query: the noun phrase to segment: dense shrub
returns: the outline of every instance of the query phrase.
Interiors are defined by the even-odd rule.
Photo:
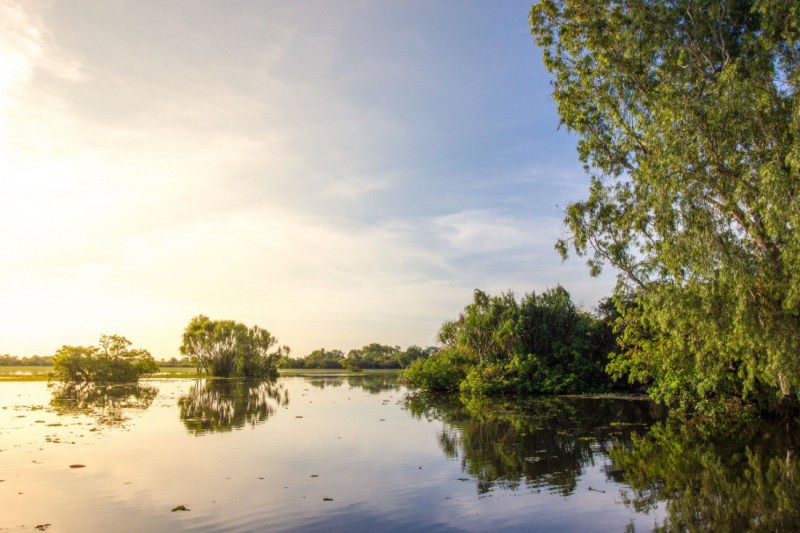
[[[100,347],[90,346],[64,346],[56,352],[53,358],[53,370],[51,377],[56,380],[67,382],[135,382],[142,376],[158,372],[159,368],[152,356],[146,349],[130,349],[131,343],[125,337],[114,335],[109,336],[103,335],[100,339]]]
[[[428,358],[414,360],[403,373],[403,380],[410,385],[432,391],[457,391],[464,377],[461,366],[452,356],[450,352],[441,351]]]
[[[513,393],[569,393],[603,389],[610,384],[604,370],[609,351],[613,348],[613,339],[607,322],[576,308],[566,290],[559,286],[538,295],[532,292],[518,302],[511,292],[492,297],[476,289],[472,305],[468,305],[456,320],[444,324],[440,331],[440,340],[445,348],[422,363],[415,363],[403,374],[410,385],[431,390],[450,390],[458,388],[465,392],[481,395]]]
[[[289,350],[284,347],[277,347],[274,351],[270,351],[277,343],[277,339],[266,330],[257,326],[249,327],[243,324],[229,320],[213,321],[202,314],[193,318],[184,331],[182,344],[180,349],[182,354],[189,356],[199,372],[203,371],[213,376],[220,377],[271,378],[277,377],[277,361]]]

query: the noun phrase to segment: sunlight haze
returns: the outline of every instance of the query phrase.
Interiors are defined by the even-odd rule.
[[[563,234],[563,208],[586,195],[588,179],[577,159],[574,137],[559,127],[548,78],[528,28],[529,2],[313,2],[11,1],[0,3],[0,318],[0,355],[50,355],[63,344],[94,344],[103,332],[123,335],[159,359],[177,356],[183,327],[196,314],[264,326],[299,357],[319,347],[347,350],[371,343],[433,345],[441,322],[454,318],[478,288],[495,293],[511,289],[518,295],[562,284],[587,309],[612,292],[613,272],[593,280],[580,257],[562,263],[553,245]]]

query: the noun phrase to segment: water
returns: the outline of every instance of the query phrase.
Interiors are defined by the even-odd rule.
[[[274,384],[250,384],[236,381],[152,380],[137,388],[119,388],[112,392],[49,389],[41,382],[2,383],[0,396],[0,530],[108,531],[422,531],[603,531],[648,530],[678,516],[663,483],[642,470],[642,462],[657,463],[646,451],[671,442],[654,440],[650,447],[633,448],[632,434],[645,435],[662,414],[650,402],[626,399],[549,398],[504,404],[412,395],[390,375],[285,377]],[[787,484],[784,496],[790,508],[797,493]],[[681,467],[697,467],[690,458]],[[171,511],[182,504],[188,511]]]

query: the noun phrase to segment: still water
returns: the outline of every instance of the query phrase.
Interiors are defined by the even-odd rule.
[[[0,531],[299,531],[647,531],[661,525],[697,527],[683,519],[728,520],[727,525],[769,526],[770,530],[796,525],[798,464],[784,453],[792,444],[748,448],[732,459],[738,476],[743,467],[768,493],[751,513],[747,508],[726,518],[712,508],[723,498],[747,497],[747,482],[731,480],[741,494],[724,495],[725,486],[718,486],[703,509],[696,509],[698,498],[680,493],[704,483],[692,480],[681,486],[681,475],[697,477],[697,469],[715,468],[708,483],[724,484],[727,463],[701,440],[691,445],[691,435],[679,434],[681,450],[674,449],[670,428],[658,422],[662,415],[650,402],[630,399],[548,398],[503,404],[409,395],[392,374],[367,374],[360,376],[292,376],[270,383],[200,380],[155,380],[111,391],[52,388],[41,382],[1,383],[0,394]],[[783,497],[783,510],[768,509],[774,496]],[[718,513],[704,518],[703,511]]]

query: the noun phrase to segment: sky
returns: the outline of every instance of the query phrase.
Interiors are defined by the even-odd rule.
[[[575,136],[559,127],[549,79],[528,28],[529,1],[322,1],[4,0],[0,5],[0,352],[14,355],[51,354],[63,345],[94,345],[101,334],[121,334],[159,359],[177,356],[183,327],[197,314],[264,326],[298,357],[318,348],[349,350],[370,343],[433,346],[440,323],[458,316],[476,288],[495,293],[512,289],[518,296],[562,284],[586,310],[612,291],[614,274],[591,278],[581,258],[562,261],[553,244],[566,234],[562,221],[566,205],[587,195],[589,179],[577,158]]]

